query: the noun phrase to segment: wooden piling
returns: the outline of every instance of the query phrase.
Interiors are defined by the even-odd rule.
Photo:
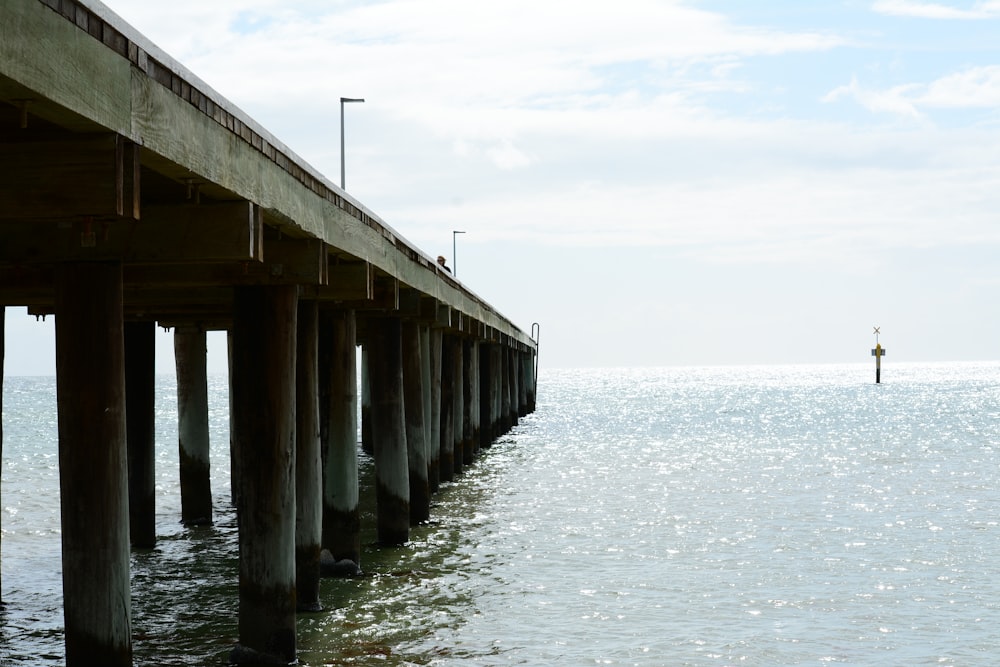
[[[479,444],[480,448],[487,448],[491,446],[493,438],[492,431],[492,414],[493,384],[491,368],[492,346],[486,343],[480,343],[478,348],[479,366],[478,378],[479,382],[479,417],[480,421]]]
[[[327,438],[325,444],[322,549],[322,572],[327,575],[353,575],[361,573],[361,523],[360,519],[357,447],[357,414],[358,396],[356,332],[356,317],[353,309],[321,312],[321,345],[328,345],[330,350],[328,365],[329,378],[327,384],[328,390]]]
[[[535,367],[535,354],[533,350],[529,350],[525,355],[525,369],[527,400],[527,413],[533,413],[536,408],[536,389],[537,381]]]
[[[517,350],[517,357],[518,383],[518,413],[521,418],[528,414],[528,379],[529,375],[528,366],[528,354],[523,350]]]
[[[373,455],[372,423],[371,408],[371,394],[369,364],[368,345],[362,345],[361,376],[361,432],[362,450],[369,455]]]
[[[2,407],[3,383],[3,372],[5,349],[5,307],[0,305],[0,417],[3,413]],[[3,590],[2,581],[2,514],[0,514],[0,610],[4,605],[2,590]],[[0,463],[3,459],[3,436],[2,419],[0,419]],[[2,490],[0,490],[0,497],[2,497]]]
[[[462,353],[463,357],[462,374],[463,396],[462,433],[463,461],[466,466],[471,465],[474,461],[476,448],[474,440],[474,404],[479,403],[475,396],[474,380],[475,376],[473,368],[474,342],[469,338],[465,338],[462,342]]]
[[[295,356],[297,317],[297,289],[293,286],[269,286],[261,287],[237,287],[234,292],[232,365],[233,421],[238,492],[239,544],[239,642],[229,658],[233,664],[259,664],[290,663],[296,659],[295,502],[294,475],[295,423]]]
[[[227,385],[228,389],[227,393],[229,414],[229,443],[230,465],[230,493],[233,506],[238,506],[238,481],[241,476],[237,469],[238,463],[238,453],[235,443],[235,431],[233,421],[235,413],[233,402],[233,375],[232,371],[233,365],[233,334],[231,328],[226,333],[227,347]]]
[[[174,331],[174,346],[177,386],[179,467],[181,492],[181,522],[188,526],[211,525],[213,521],[213,506],[211,488],[210,440],[208,414],[207,365],[207,342],[205,330],[194,326],[179,326]]]
[[[429,355],[428,362],[430,378],[429,390],[430,402],[430,416],[429,455],[428,464],[429,468],[428,479],[432,493],[440,489],[441,473],[441,428],[442,420],[441,416],[442,408],[442,331],[438,328],[429,328]]]
[[[519,354],[516,348],[512,346],[509,350],[510,378],[511,378],[510,393],[510,406],[512,427],[518,425],[520,414],[520,366],[518,358]]]
[[[439,423],[439,473],[440,481],[451,481],[454,477],[454,382],[453,363],[454,349],[451,336],[441,333],[441,335]]]
[[[452,384],[453,422],[452,429],[453,433],[452,444],[454,473],[459,474],[463,471],[465,463],[464,430],[464,405],[465,389],[463,377],[464,357],[462,340],[457,337],[451,337],[452,355]]]
[[[89,263],[57,264],[54,274],[56,325],[56,353],[61,510],[64,623],[67,666],[98,665],[115,667],[132,665],[129,558],[126,420],[122,299],[123,291],[121,263]]]
[[[511,406],[510,396],[511,386],[509,355],[509,348],[505,345],[501,345],[501,368],[502,376],[500,382],[500,409],[501,433],[506,434],[512,426],[510,418]]]
[[[156,541],[155,518],[155,322],[149,321],[124,323],[126,426],[130,529],[130,540],[133,547],[144,549],[154,548]]]
[[[296,361],[295,488],[296,513],[295,524],[295,561],[297,610],[302,611],[321,611],[319,586],[322,521],[322,477],[318,387],[318,303],[314,300],[300,300],[298,307]]]
[[[500,407],[501,433],[505,433],[511,428],[510,417],[510,389],[511,383],[509,357],[509,348],[505,345],[501,345],[501,368]]]
[[[466,403],[471,415],[471,439],[474,455],[478,456],[480,450],[481,412],[480,360],[481,346],[479,341],[473,340],[471,346],[470,369],[470,397]]]
[[[504,370],[503,359],[503,349],[501,345],[495,343],[491,348],[491,369],[492,383],[491,396],[492,404],[491,409],[493,442],[504,433],[504,421],[502,409],[503,405]]]
[[[425,466],[428,486],[428,493],[432,495],[437,489],[436,482],[431,482],[431,474],[433,470],[432,459],[433,455],[432,438],[431,391],[430,327],[424,323],[419,326],[420,350],[421,363],[420,367],[422,386],[421,399],[422,397],[423,421],[424,451]]]
[[[409,508],[411,525],[416,525],[429,519],[430,495],[424,423],[424,378],[423,374],[419,323],[412,321],[402,322],[401,330],[403,385],[403,402],[405,414],[405,431],[409,476]]]
[[[369,324],[369,365],[371,398],[372,432],[376,473],[377,523],[377,541],[384,546],[403,545],[409,539],[409,473],[405,424],[400,320],[392,317],[372,318]]]

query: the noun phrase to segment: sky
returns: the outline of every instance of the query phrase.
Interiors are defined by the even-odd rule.
[[[502,3],[461,0],[171,0],[107,0],[113,10],[336,184],[340,173],[340,96],[366,99],[346,106],[346,190],[427,254],[447,256],[460,281],[527,332],[538,322],[541,368],[869,362],[877,325],[886,354],[884,373],[896,362],[1000,360],[1000,1],[842,0],[745,2],[714,0],[508,0]],[[6,374],[26,374],[21,365],[45,366],[46,354],[22,355],[13,347],[22,335],[44,347],[52,327],[9,308]],[[170,335],[158,339],[168,366]]]

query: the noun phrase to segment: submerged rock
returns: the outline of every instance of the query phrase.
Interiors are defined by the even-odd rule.
[[[358,563],[348,558],[335,561],[329,551],[324,550],[321,555],[320,570],[322,576],[331,577],[357,577],[362,575],[363,573]]]

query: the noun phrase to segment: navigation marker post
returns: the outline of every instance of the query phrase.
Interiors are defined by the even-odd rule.
[[[871,351],[872,356],[874,356],[876,360],[876,384],[880,383],[881,358],[886,355],[886,349],[882,347],[878,341],[878,337],[880,333],[879,327],[874,327],[874,334],[876,338],[876,346]]]

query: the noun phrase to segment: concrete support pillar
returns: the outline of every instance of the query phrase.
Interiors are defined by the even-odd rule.
[[[127,461],[129,498],[130,540],[133,547],[143,549],[153,548],[156,542],[155,521],[155,321],[142,322],[129,322],[124,325]]]
[[[231,377],[234,437],[236,458],[239,531],[239,643],[229,658],[233,664],[286,664],[296,660],[295,501],[295,355],[297,319],[297,288],[293,286],[237,287],[234,296],[233,339]]]
[[[454,402],[453,398],[454,388],[453,358],[454,354],[453,338],[449,335],[445,335],[442,331],[440,375],[440,415],[439,471],[440,481],[451,481],[454,477]]]
[[[433,493],[440,488],[441,474],[442,377],[442,342],[443,334],[441,330],[432,327],[429,331],[429,356],[428,363],[430,375],[430,403],[429,468],[429,485]]]
[[[207,366],[207,344],[205,331],[197,327],[177,327],[174,332],[174,342],[177,388],[178,414],[179,462],[182,509],[182,522],[186,525],[210,525],[213,521],[213,511],[210,472],[210,445],[208,413]]]
[[[295,521],[295,556],[297,609],[301,611],[322,611],[319,593],[322,520],[322,470],[320,448],[320,423],[318,389],[318,303],[313,300],[301,300],[298,305],[296,362],[295,485],[296,516]]]
[[[409,472],[404,411],[401,335],[401,321],[396,318],[386,317],[373,319],[369,323],[369,366],[371,396],[372,432],[376,473],[377,523],[377,539],[380,544],[388,546],[405,544],[409,538]]]
[[[132,662],[129,561],[129,544],[125,386],[121,264],[92,262],[57,265],[55,272],[56,353],[64,611],[65,619],[66,665],[130,666]]]
[[[458,337],[451,337],[451,344],[453,349],[452,356],[452,369],[453,435],[452,443],[454,471],[456,474],[461,473],[465,464],[464,429],[464,417],[465,413],[464,404],[465,390],[463,377],[464,357],[462,340]]]
[[[425,440],[424,407],[424,379],[420,337],[420,325],[412,321],[407,321],[402,324],[402,341],[403,401],[405,416],[405,436],[408,460],[410,525],[416,525],[427,520],[430,513],[430,494],[428,478],[427,448]]]
[[[353,576],[361,573],[361,533],[357,449],[357,417],[358,395],[356,329],[356,318],[353,310],[323,312],[321,316],[322,328],[321,344],[329,346],[327,394],[328,394],[327,435],[323,457],[324,475],[322,555],[322,572],[331,576]]]

